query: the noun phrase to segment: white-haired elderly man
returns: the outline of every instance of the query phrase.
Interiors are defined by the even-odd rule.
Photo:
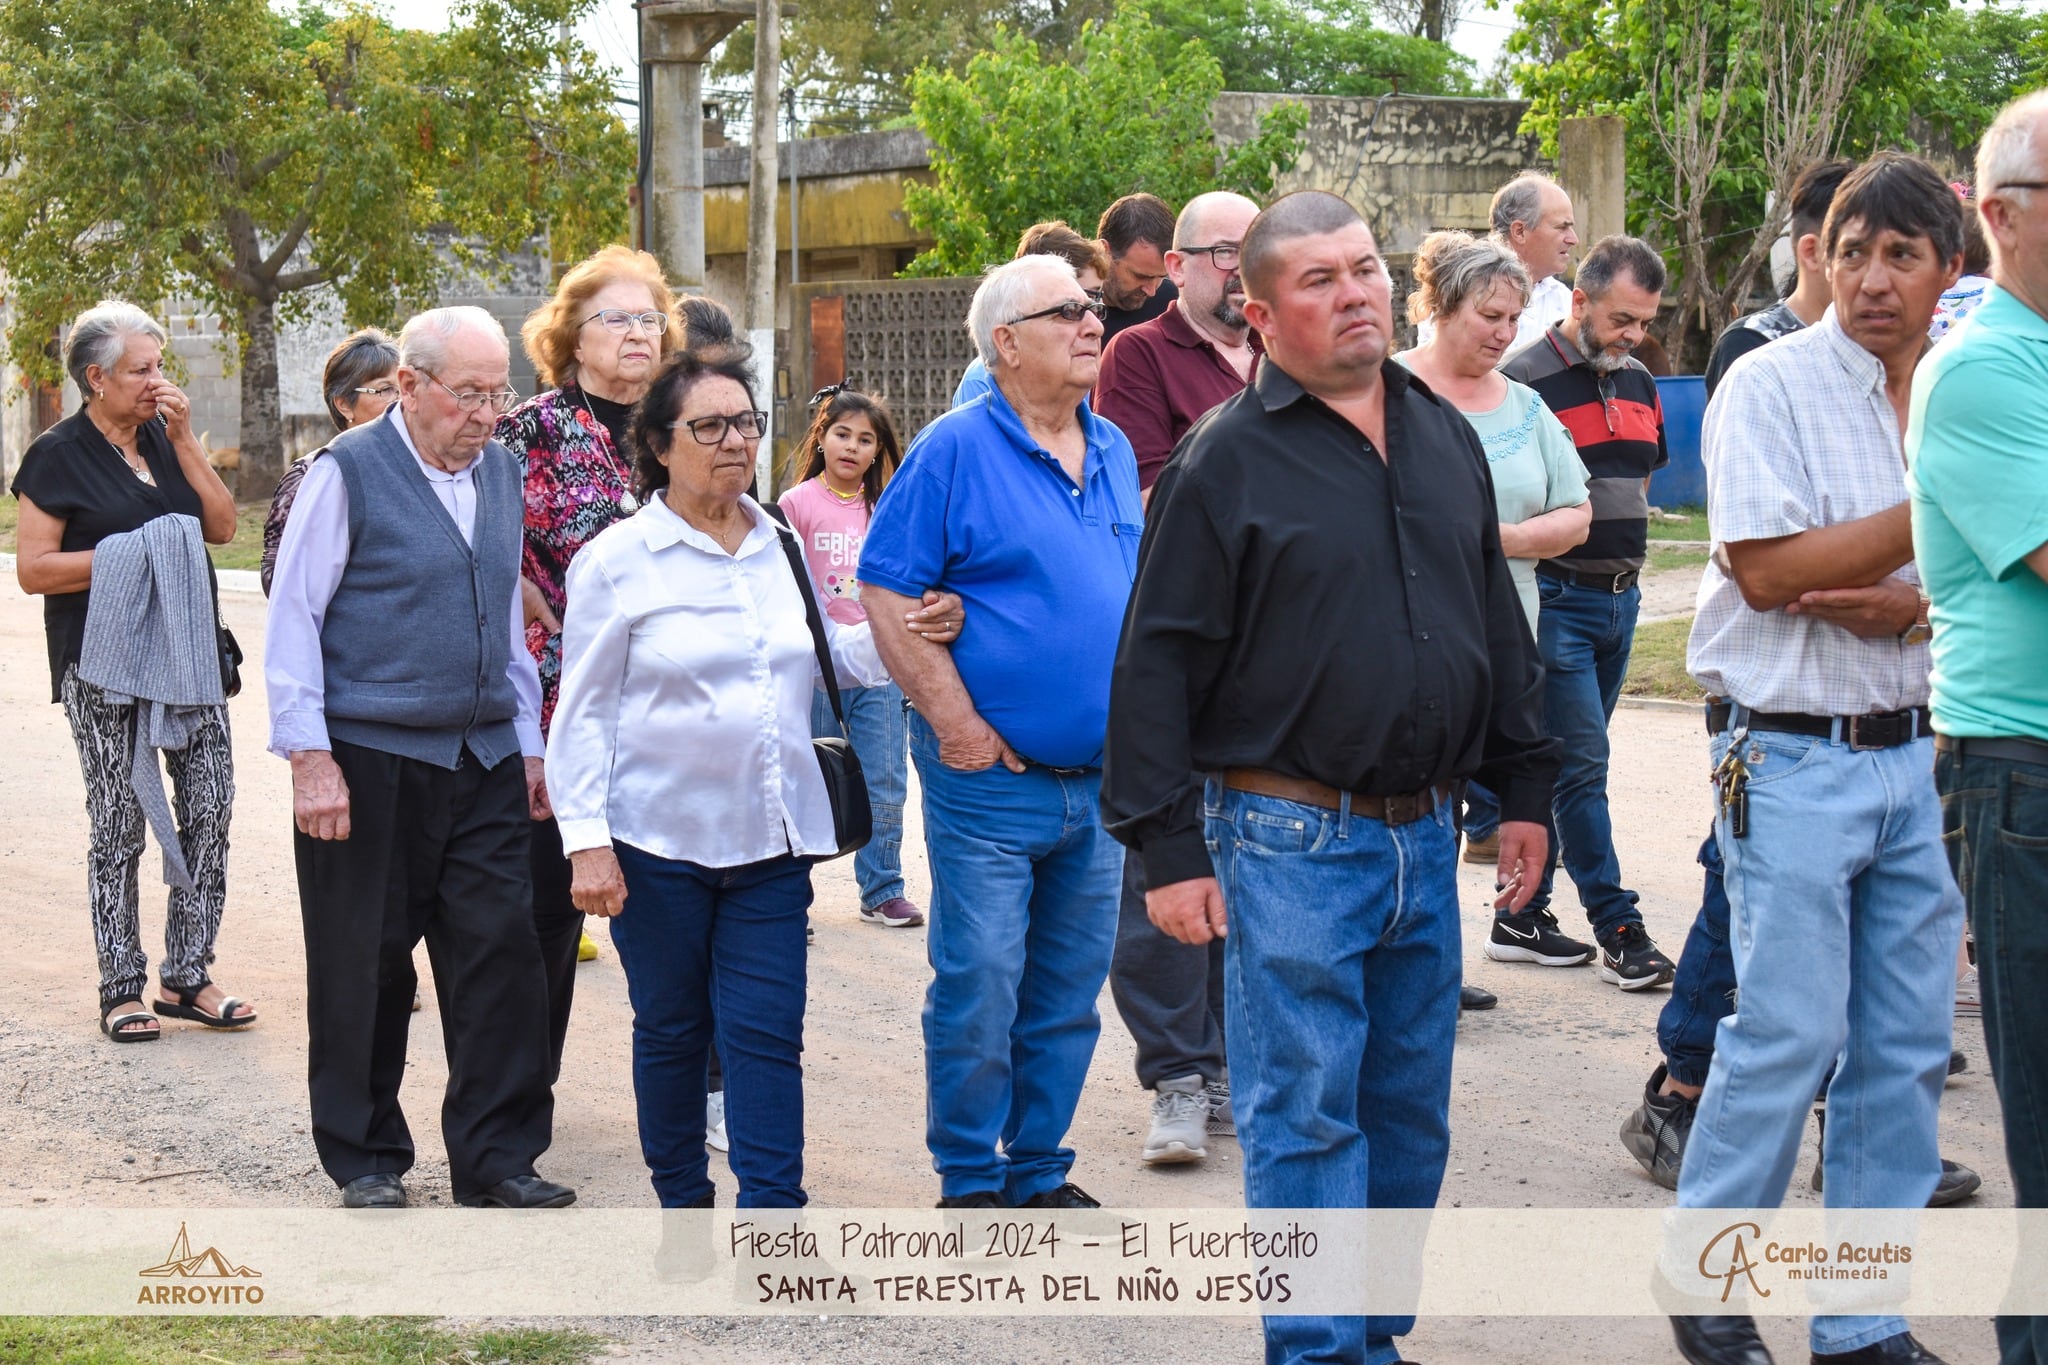
[[[1067,1179],[1075,1154],[1063,1144],[1100,1031],[1095,1002],[1107,975],[1115,939],[1122,850],[1101,828],[1098,805],[1111,669],[1143,525],[1135,460],[1127,438],[1083,403],[1097,379],[1104,305],[1086,295],[1066,260],[1034,254],[992,268],[972,300],[967,323],[996,387],[924,428],[879,503],[863,547],[860,577],[878,651],[914,707],[909,740],[921,782],[934,890],[927,949],[934,971],[923,1015],[928,1087],[928,1140],[941,1181],[940,1207],[1090,1208],[1096,1203]],[[928,588],[960,594],[973,625],[950,650],[912,635],[902,622]]]
[[[518,575],[523,533],[522,478],[509,452],[490,437],[497,417],[514,403],[503,328],[481,308],[441,308],[414,317],[400,335],[399,401],[381,419],[342,434],[305,477],[282,542],[272,585],[265,670],[272,720],[270,749],[292,763],[297,868],[308,965],[309,1079],[315,1146],[346,1207],[402,1207],[408,1199],[400,1176],[414,1164],[413,1142],[398,1101],[415,980],[411,950],[425,937],[436,982],[450,1073],[441,1117],[454,1197],[469,1206],[563,1207],[576,1196],[533,1171],[552,1134],[550,1054],[544,970],[530,910],[527,849],[531,820],[547,817],[537,671],[525,646]]]
[[[1491,236],[1514,252],[1528,270],[1533,286],[1517,327],[1516,337],[1508,352],[1510,356],[1542,337],[1545,331],[1571,313],[1573,289],[1563,276],[1570,268],[1570,253],[1579,242],[1571,196],[1550,177],[1532,171],[1520,173],[1495,192],[1489,211]],[[1433,319],[1425,319],[1417,328],[1418,345],[1427,343],[1434,334]]]

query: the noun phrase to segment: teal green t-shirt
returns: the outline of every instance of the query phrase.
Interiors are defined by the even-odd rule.
[[[1923,359],[1914,378],[1906,439],[1915,557],[1932,608],[1932,706],[1937,732],[1960,737],[2048,737],[2048,586],[2024,558],[2048,541],[2048,322],[2004,289],[1992,288],[1989,298]]]

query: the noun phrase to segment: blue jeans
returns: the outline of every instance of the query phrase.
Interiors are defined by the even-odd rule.
[[[623,843],[614,843],[629,894],[623,912],[611,921],[611,935],[626,977],[633,1011],[633,1078],[642,1151],[662,1208],[691,1208],[712,1196],[705,1146],[706,1054],[714,1039],[731,1083],[727,1089],[731,1168],[737,1179],[739,1208],[803,1207],[803,1106],[800,1052],[806,989],[806,922],[812,895],[809,863],[787,855],[740,867],[717,869],[662,858]]]
[[[854,867],[863,911],[904,895],[900,850],[907,779],[905,702],[900,688],[890,685],[842,688],[841,697],[847,720],[847,733],[867,781],[874,831],[869,842],[855,854]],[[827,693],[821,689],[814,693],[811,722],[814,737],[842,736]]]
[[[1399,828],[1351,814],[1218,787],[1210,784],[1206,831],[1230,922],[1225,944],[1227,1050],[1249,1208],[1430,1208],[1436,1203],[1448,1153],[1448,1103],[1461,971],[1455,840],[1448,806]],[[1412,1316],[1333,1317],[1269,1316],[1265,1320],[1267,1362],[1342,1361],[1387,1365],[1399,1358],[1392,1339],[1413,1329]]]
[[[2004,1123],[2005,1144],[2018,1208],[2048,1208],[2048,999],[2041,986],[2048,973],[2048,765],[1943,753],[1936,759],[1935,776],[1942,798],[1951,864],[1969,908],[1977,949],[1984,1030]],[[2000,1316],[1996,1327],[2002,1365],[2048,1365],[2048,1317]],[[2040,1265],[2042,1249],[2023,1246],[2019,1265]]]
[[[1689,1208],[1776,1207],[1786,1193],[1815,1091],[1839,1056],[1827,1093],[1829,1118],[1823,1156],[1829,1207],[1923,1209],[1938,1180],[1937,1117],[1951,1040],[1955,958],[1962,926],[1962,903],[1944,854],[1931,740],[1860,752],[1834,739],[1752,730],[1742,744],[1748,771],[1748,835],[1732,838],[1725,814],[1717,816],[1739,997],[1738,1009],[1723,1020],[1681,1173],[1678,1205]],[[1820,1316],[1810,1326],[1814,1352],[1845,1353],[1906,1329],[1900,1317]],[[1718,767],[1732,735],[1724,732],[1710,742],[1711,761]]]
[[[1729,946],[1729,904],[1724,881],[1724,870],[1717,836],[1710,831],[1697,854],[1703,873],[1701,905],[1677,964],[1671,994],[1659,1016],[1658,1039],[1670,1079],[1683,1085],[1704,1086],[1713,1054],[1716,1031],[1721,1019],[1735,1010],[1737,986],[1733,956]]]
[[[1627,672],[1640,600],[1637,586],[1619,594],[1568,584],[1539,573],[1538,646],[1545,672],[1544,702],[1547,733],[1559,742],[1561,767],[1553,793],[1551,833],[1597,937],[1641,920],[1636,893],[1622,886],[1607,798],[1608,726]],[[1549,909],[1556,869],[1547,867],[1529,910]]]
[[[928,1087],[927,1141],[946,1197],[996,1191],[1014,1205],[1065,1183],[1075,1154],[1064,1143],[1101,1028],[1096,1002],[1111,967],[1124,851],[1100,826],[1099,771],[1068,775],[1035,766],[1018,775],[999,764],[973,773],[949,768],[939,761],[937,737],[922,716],[910,716],[910,752],[920,774],[933,887],[926,951],[934,971],[922,1015]]]

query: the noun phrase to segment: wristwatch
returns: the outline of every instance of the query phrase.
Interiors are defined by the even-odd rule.
[[[1899,637],[1902,643],[1909,645],[1919,645],[1928,643],[1931,639],[1932,633],[1929,617],[1930,598],[1922,592],[1919,597],[1919,610],[1916,619]]]

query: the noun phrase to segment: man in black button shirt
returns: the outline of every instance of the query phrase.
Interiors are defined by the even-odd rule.
[[[1104,804],[1109,830],[1144,860],[1149,916],[1161,929],[1188,944],[1226,935],[1227,1043],[1249,1207],[1432,1207],[1448,1150],[1447,1096],[1461,972],[1449,782],[1479,771],[1502,797],[1501,904],[1525,904],[1548,860],[1542,823],[1555,766],[1542,726],[1539,666],[1500,543],[1488,468],[1470,424],[1399,367],[1383,365],[1392,333],[1389,281],[1370,231],[1343,199],[1307,191],[1282,198],[1252,223],[1241,249],[1247,312],[1268,356],[1252,386],[1196,423],[1157,483],[1112,687]],[[1267,1318],[1268,1358],[1391,1361],[1413,1318]]]

